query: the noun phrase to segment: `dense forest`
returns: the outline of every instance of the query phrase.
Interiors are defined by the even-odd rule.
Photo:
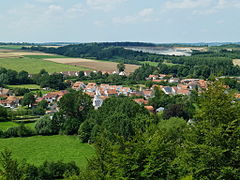
[[[53,53],[66,56],[73,57],[87,58],[101,60],[114,61],[119,62],[123,62],[127,64],[138,64],[139,66],[140,62],[138,61],[149,61],[156,60],[154,61],[159,62],[161,61],[161,57],[157,55],[153,54],[146,53],[133,51],[124,49],[123,47],[109,46],[106,42],[106,44],[102,43],[98,44],[99,43],[87,43],[89,44],[70,45],[57,48],[50,48],[38,46],[34,46],[30,48],[27,48],[23,47],[24,50],[29,49],[27,50],[42,51],[48,53]]]

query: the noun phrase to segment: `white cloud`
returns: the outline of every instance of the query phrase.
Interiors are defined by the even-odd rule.
[[[62,14],[64,10],[61,6],[57,5],[49,5],[47,8],[47,9],[44,14],[47,15],[54,15],[62,13],[60,14]]]
[[[47,3],[52,3],[56,0],[36,0],[36,2]]]
[[[205,7],[210,5],[212,1],[213,0],[169,0],[165,3],[164,7],[168,9],[191,9],[201,7]]]
[[[223,20],[219,20],[215,23],[220,24],[224,24],[226,22]]]
[[[120,4],[129,1],[127,0],[86,0],[86,3],[90,8],[99,10],[108,11],[112,10],[113,9]]]
[[[229,1],[223,0],[215,0],[212,4],[212,6],[211,6],[206,9],[199,10],[195,10],[193,13],[195,14],[206,15],[217,13],[222,10],[229,8],[233,9],[236,8],[240,8],[240,2],[237,0],[227,0]]]
[[[105,22],[101,20],[98,20],[94,22],[94,25],[98,26],[102,26],[106,23]]]
[[[151,15],[154,11],[154,9],[152,8],[147,8],[145,9],[144,9],[138,13],[140,15],[138,16],[143,16],[143,17]]]
[[[152,8],[147,8],[145,9],[144,9],[140,11],[134,15],[122,17],[116,17],[112,19],[113,23],[120,24],[126,24],[138,22],[148,22],[157,21],[160,19],[152,17],[153,12],[154,14],[154,9]]]
[[[81,4],[75,4],[75,5],[68,9],[66,11],[67,16],[72,18],[76,17],[81,16],[87,13],[87,9]]]

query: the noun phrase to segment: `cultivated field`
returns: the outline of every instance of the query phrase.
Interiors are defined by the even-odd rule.
[[[62,160],[65,162],[75,161],[77,165],[81,168],[85,167],[87,163],[87,159],[93,156],[95,152],[93,147],[87,144],[80,143],[79,138],[72,136],[63,136],[57,135],[59,136],[37,136],[25,138],[14,138],[0,139],[0,152],[6,148],[12,151],[14,158],[21,160],[26,158],[27,162],[38,166],[42,164],[46,160],[51,161],[55,161]]]
[[[8,69],[12,69],[17,71],[21,71],[24,70],[30,73],[31,74],[39,73],[40,69],[44,69],[50,73],[65,71],[78,71],[91,70],[91,68],[86,68],[79,66],[70,65],[64,64],[48,61],[42,60],[45,58],[58,58],[62,57],[60,56],[38,52],[30,52],[19,50],[0,49],[0,67],[3,67]]]
[[[240,59],[233,59],[233,64],[236,65],[240,66]]]
[[[1,46],[0,48],[0,58],[11,57],[22,57],[28,55],[41,55],[50,56],[54,56],[54,54],[50,54],[39,52],[30,52],[21,50],[13,49],[1,49]]]
[[[117,69],[117,65],[118,63],[106,61],[94,60],[79,58],[48,58],[44,60],[60,63],[70,65],[79,66],[87,68],[89,68],[93,69],[97,71],[116,71]],[[126,64],[126,69],[124,70],[128,73],[134,72],[139,67],[138,65],[134,65]]]

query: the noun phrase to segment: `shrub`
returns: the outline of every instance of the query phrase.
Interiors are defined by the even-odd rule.
[[[8,128],[3,134],[3,137],[7,138],[14,137],[25,137],[34,135],[34,133],[31,129],[27,127],[22,124],[20,126]]]
[[[45,116],[39,120],[36,124],[35,127],[37,134],[44,135],[49,135],[53,134],[53,131],[52,124],[51,120],[49,116]]]
[[[39,168],[38,172],[39,176],[39,179],[45,180],[54,179],[63,179],[64,177],[64,175],[70,176],[71,175],[78,175],[80,171],[79,169],[74,162],[66,163],[60,162],[62,161],[54,162],[49,162],[45,161]]]

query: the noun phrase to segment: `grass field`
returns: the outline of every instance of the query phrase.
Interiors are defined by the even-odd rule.
[[[62,160],[65,162],[75,161],[80,168],[84,168],[87,164],[87,160],[93,156],[95,152],[93,147],[87,144],[80,143],[78,137],[72,136],[63,136],[57,135],[59,136],[37,136],[25,138],[18,138],[0,139],[0,151],[2,151],[6,148],[13,152],[13,157],[19,159],[19,160],[26,159],[28,163],[36,165],[40,165],[46,160],[51,161],[55,161]]]
[[[96,60],[87,59],[79,58],[47,58],[44,60],[48,61],[65,64],[70,65],[79,66],[87,68],[91,68],[97,71],[116,71],[117,69],[117,65],[118,63],[106,61]],[[125,71],[128,73],[134,72],[136,69],[140,67],[140,66],[137,65],[125,64],[126,68]]]
[[[10,121],[6,122],[0,122],[0,129],[2,129],[4,131],[11,127],[15,127],[21,125],[19,123],[15,123]],[[32,129],[33,131],[35,128],[35,123],[24,123],[26,127],[28,127]]]
[[[54,58],[67,58],[65,56],[57,55],[25,55],[25,57],[33,58],[38,59]]]
[[[20,49],[24,46],[12,45],[2,45],[1,47],[0,45],[0,49]]]
[[[22,58],[0,58],[0,67],[3,67],[8,69],[12,69],[17,71],[21,71],[24,70],[30,73],[30,74],[34,74],[39,73],[41,69],[45,69],[47,72],[51,73],[65,71],[73,71],[90,70],[90,68],[85,68],[77,66],[69,65],[62,64],[48,61],[45,61],[41,59],[37,59],[33,58],[24,57]]]
[[[159,63],[158,62],[144,61],[145,62],[141,62],[141,64],[148,64],[152,66],[158,66]]]
[[[34,74],[39,73],[40,69],[44,69],[50,73],[65,71],[74,71],[91,70],[91,68],[89,68],[78,66],[64,64],[43,60],[46,58],[65,58],[64,56],[54,55],[55,54],[50,54],[39,52],[32,52],[15,49],[12,46],[12,49],[4,47],[0,48],[0,67],[3,67],[8,69],[12,69],[17,71],[21,71],[24,70],[30,73],[30,74]]]
[[[11,127],[15,127],[19,125],[19,124],[11,122],[0,122],[0,129],[5,131],[6,130]]]
[[[8,85],[9,88],[20,88],[33,89],[41,89],[39,85],[33,84],[27,84],[23,85]]]
[[[145,62],[141,62],[141,64],[149,64],[149,65],[157,67],[159,63],[158,62],[144,61]],[[163,64],[165,64],[169,66],[172,66],[176,64],[171,63],[163,62]]]

